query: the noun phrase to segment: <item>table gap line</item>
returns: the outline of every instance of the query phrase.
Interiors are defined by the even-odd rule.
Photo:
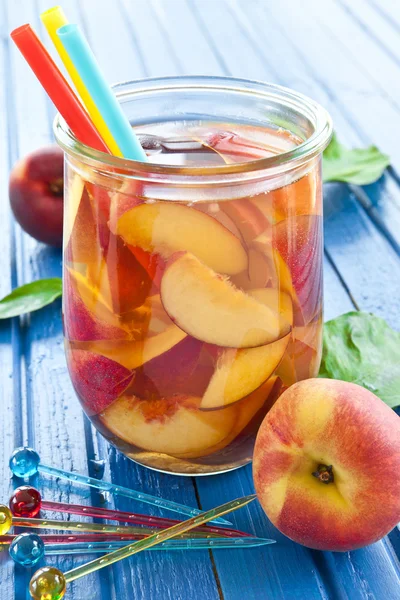
[[[400,245],[393,236],[376,210],[368,195],[361,186],[351,184],[347,186],[350,192],[353,193],[359,203],[371,220],[375,226],[381,233],[389,243],[400,258]]]
[[[400,28],[399,24],[390,17],[382,6],[380,6],[373,0],[367,0],[367,1],[373,8],[376,12],[382,16],[382,17],[395,31],[400,33]]]
[[[144,74],[148,77],[149,75],[149,70],[146,61],[145,57],[136,38],[135,32],[132,25],[129,11],[127,11],[124,4],[121,0],[117,0],[117,4],[120,12],[125,24],[127,25],[127,29],[131,35],[132,42],[134,46],[142,68]]]
[[[336,0],[344,12],[357,24],[359,28],[367,34],[370,39],[386,53],[388,57],[394,61],[396,65],[400,67],[400,61],[398,57],[384,44],[364,22],[360,20],[356,13],[351,9],[349,5],[345,4],[342,0]]]
[[[361,310],[357,302],[349,288],[346,282],[342,276],[331,255],[328,249],[324,245],[324,253],[328,261],[341,283],[352,303],[357,311]]]
[[[167,45],[171,55],[174,63],[180,75],[183,75],[184,73],[183,65],[171,42],[170,36],[164,22],[162,12],[162,7],[157,0],[150,0],[149,5],[162,33],[164,39]]]
[[[209,33],[200,12],[199,11],[193,0],[187,0],[187,4],[189,9],[192,13],[196,20],[201,31],[210,48],[213,52],[216,59],[224,75],[233,76],[225,61],[222,54],[221,54]]]

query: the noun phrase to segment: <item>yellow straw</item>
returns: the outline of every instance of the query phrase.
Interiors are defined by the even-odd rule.
[[[61,7],[56,6],[44,12],[40,16],[60,57],[76,88],[80,97],[85,105],[92,120],[96,128],[113,155],[122,157],[122,154],[114,138],[110,132],[102,116],[77,71],[73,63],[56,33],[58,29],[67,24],[68,21]]]

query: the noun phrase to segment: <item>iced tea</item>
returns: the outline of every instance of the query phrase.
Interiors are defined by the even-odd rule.
[[[163,184],[156,181],[158,193],[152,198],[138,179],[131,179],[111,188],[105,179],[68,164],[64,246],[64,327],[67,358],[71,379],[85,411],[102,434],[126,454],[146,466],[177,473],[196,474],[225,471],[249,462],[258,425],[284,388],[299,380],[317,375],[320,361],[322,316],[322,206],[319,158],[313,159],[299,178],[273,190],[261,191],[255,185],[253,194],[230,198],[229,193],[187,201],[160,197],[159,189]],[[137,127],[137,132],[152,163],[209,168],[220,165],[242,163],[279,155],[299,145],[302,140],[284,129],[195,121],[176,122]]]

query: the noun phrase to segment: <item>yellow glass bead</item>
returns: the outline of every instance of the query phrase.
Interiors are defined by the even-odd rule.
[[[60,600],[64,597],[66,589],[66,582],[63,573],[59,570],[53,567],[45,567],[38,570],[33,576],[30,582],[30,594],[34,600]]]
[[[7,506],[0,504],[0,535],[4,535],[7,534],[12,525],[12,514],[10,510]]]

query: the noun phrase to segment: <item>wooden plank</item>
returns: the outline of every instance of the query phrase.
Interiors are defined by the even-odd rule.
[[[20,427],[15,427],[15,420],[21,418],[20,371],[20,363],[18,354],[20,334],[18,319],[0,321],[0,404],[2,412],[0,420],[0,452],[6,459],[0,461],[0,502],[6,504],[13,488],[8,467],[7,458],[16,446],[23,443],[22,420],[19,421]],[[2,225],[2,234],[0,238],[1,273],[0,282],[0,298],[9,293],[16,281],[16,266],[13,255],[14,245],[14,230],[11,213],[8,201],[8,179],[14,145],[12,137],[13,133],[9,119],[9,112],[11,108],[11,99],[7,85],[0,85],[0,130],[2,134],[0,138],[0,192],[2,200],[0,204],[0,218]],[[0,555],[0,564],[2,593],[5,598],[13,598],[15,582],[13,565],[9,559],[8,554],[3,551]],[[0,80],[4,82],[9,81],[11,76],[8,61],[8,46],[4,41],[0,46]],[[1,6],[1,23],[5,20],[4,7]],[[3,27],[0,32],[3,36]]]
[[[338,184],[329,184],[325,196],[326,205],[325,218],[325,244],[343,278],[360,308],[374,313],[384,318],[395,328],[399,327],[398,318],[400,307],[400,299],[398,293],[398,283],[400,279],[400,262],[396,253],[385,238],[381,236],[356,201],[353,194],[349,194],[345,187]]]

